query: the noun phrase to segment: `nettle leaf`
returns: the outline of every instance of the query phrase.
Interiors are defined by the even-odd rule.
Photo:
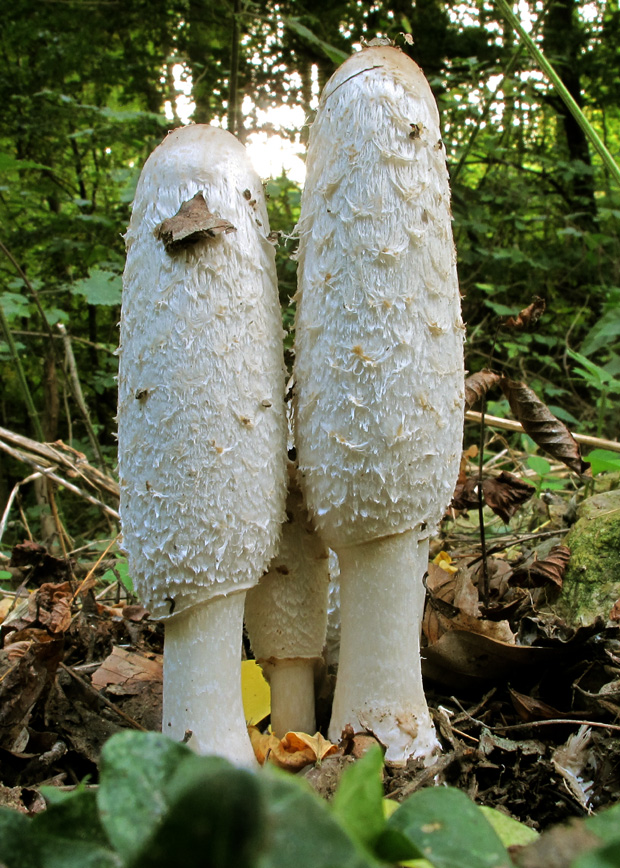
[[[454,788],[442,787],[418,791],[408,798],[386,823],[386,830],[400,833],[414,845],[435,868],[463,868],[465,862],[469,868],[509,868],[512,864],[509,856],[496,833],[473,802],[462,792]]]
[[[93,267],[88,277],[77,281],[70,288],[73,295],[81,295],[85,297],[88,304],[94,305],[113,306],[121,303],[122,279],[117,273]]]
[[[0,305],[4,313],[7,318],[28,316],[29,310],[28,311],[29,304],[28,300],[21,294],[9,292],[5,292],[0,297]]]

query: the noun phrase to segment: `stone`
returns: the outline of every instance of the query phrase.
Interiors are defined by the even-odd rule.
[[[571,556],[564,578],[563,588],[553,606],[555,613],[573,627],[590,625],[600,616],[607,622],[616,602],[620,599],[620,490],[613,490],[595,495],[585,500],[578,509],[578,520],[565,539],[565,544],[570,548]]]

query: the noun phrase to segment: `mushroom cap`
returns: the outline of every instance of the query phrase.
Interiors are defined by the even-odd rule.
[[[245,621],[254,654],[257,660],[262,661],[296,658],[319,658],[323,652],[327,623],[327,596],[329,580],[328,551],[309,519],[301,493],[296,483],[294,470],[289,466],[290,487],[287,499],[287,517],[283,528],[280,548],[266,575],[261,578],[260,583],[249,591],[246,598]]]
[[[148,158],[138,184],[128,234],[121,323],[118,428],[123,543],[136,589],[154,617],[166,617],[215,597],[255,585],[276,552],[286,498],[286,429],[281,315],[277,293],[274,250],[267,238],[269,230],[262,185],[242,145],[227,131],[203,125],[193,125],[174,130]],[[168,253],[155,230],[177,211],[201,192],[210,213],[229,221],[237,231],[203,237],[190,245]]]
[[[299,225],[299,286],[296,327],[295,432],[301,483],[311,515],[328,546],[337,548],[416,528],[432,533],[450,500],[459,468],[464,408],[463,328],[452,234],[448,177],[435,100],[419,67],[398,49],[382,46],[365,49],[346,61],[326,84],[310,135],[306,179]]]

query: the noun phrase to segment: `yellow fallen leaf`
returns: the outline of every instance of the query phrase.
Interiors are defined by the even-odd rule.
[[[261,667],[253,660],[244,660],[241,665],[241,680],[243,704],[246,722],[250,726],[254,726],[266,718],[270,713],[270,688],[263,675]]]
[[[455,573],[458,571],[458,567],[453,564],[451,556],[446,551],[440,551],[438,555],[433,559],[432,563],[438,566],[445,571],[449,573]]]

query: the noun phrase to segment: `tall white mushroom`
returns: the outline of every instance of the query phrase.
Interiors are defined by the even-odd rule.
[[[451,497],[458,472],[463,422],[463,333],[451,223],[448,178],[435,101],[420,68],[398,49],[381,45],[362,50],[344,63],[325,86],[310,137],[300,223],[299,286],[296,331],[296,439],[302,488],[318,529],[340,560],[342,639],[330,738],[337,739],[346,724],[371,731],[386,747],[386,761],[398,766],[412,756],[428,758],[438,746],[422,688],[419,643],[428,543]]]
[[[228,132],[201,124],[174,130],[150,156],[139,180],[128,233],[121,327],[118,427],[123,542],[136,590],[154,617],[165,619],[163,732],[178,740],[191,729],[191,744],[198,752],[220,754],[241,765],[255,762],[245,725],[240,686],[240,656],[245,592],[258,581],[276,552],[285,509],[286,483],[286,426],[281,323],[274,260],[262,187],[242,145]]]
[[[271,687],[271,726],[276,735],[281,738],[289,731],[315,732],[315,676],[320,671],[327,624],[327,600],[329,580],[328,551],[311,523],[296,481],[295,465],[291,462],[289,466],[289,492],[287,500],[287,518],[284,524],[280,549],[267,574],[247,594],[245,616],[247,628],[253,651]]]

